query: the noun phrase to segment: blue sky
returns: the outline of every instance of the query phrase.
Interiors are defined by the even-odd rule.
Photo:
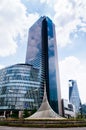
[[[85,15],[86,9],[86,1],[84,0],[32,0],[1,0],[0,3],[0,68],[11,65],[17,63],[21,63],[25,61],[27,43],[28,31],[30,26],[41,16],[45,15],[51,18],[55,24],[56,28],[56,34],[58,50],[59,67],[60,75],[61,92],[62,98],[68,98],[68,80],[71,79],[77,80],[78,87],[81,99],[84,104],[86,101],[86,96],[85,92],[86,88],[86,81],[85,83],[86,77],[86,26],[86,13]]]

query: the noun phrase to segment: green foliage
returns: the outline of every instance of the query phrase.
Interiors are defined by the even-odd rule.
[[[18,118],[18,111],[14,110],[16,111],[12,111],[12,114],[9,116],[12,118]]]
[[[31,115],[35,113],[37,110],[35,107],[31,112]]]
[[[26,118],[30,116],[36,112],[38,110],[35,108],[31,111],[30,111],[26,109],[23,111],[23,117]]]
[[[23,117],[26,118],[30,116],[30,114],[26,108],[23,112]]]
[[[82,114],[85,115],[86,115],[86,104],[82,104],[82,108],[81,111],[82,109]]]

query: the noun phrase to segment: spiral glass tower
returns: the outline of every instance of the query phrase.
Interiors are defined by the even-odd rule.
[[[55,26],[52,21],[47,17],[43,16],[33,24],[31,28],[29,30],[28,43],[27,47],[26,60],[26,64],[30,64],[34,67],[38,69],[39,69],[39,73],[40,91],[40,98],[42,103],[44,88],[44,82],[46,85],[46,90],[48,101],[52,109],[57,113],[61,115],[61,97],[60,92],[59,75],[58,61],[57,54],[57,48],[56,41],[55,30]]]

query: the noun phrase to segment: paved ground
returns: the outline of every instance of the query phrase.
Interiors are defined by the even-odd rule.
[[[21,128],[17,127],[5,127],[7,126],[3,127],[5,126],[0,126],[0,130],[86,130],[86,127],[76,128],[23,128],[19,127]]]

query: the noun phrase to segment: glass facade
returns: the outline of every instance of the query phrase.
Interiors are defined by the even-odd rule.
[[[39,69],[39,76],[41,95],[41,99],[43,98],[44,84],[45,81],[46,87],[47,95],[49,103],[53,110],[58,113],[61,114],[61,97],[60,92],[59,75],[58,63],[57,54],[56,38],[55,35],[55,26],[51,20],[47,17],[43,16],[45,17],[42,17],[36,22],[34,24],[29,30],[29,34],[28,41],[26,57],[26,64],[30,64]]]
[[[78,83],[74,80],[69,80],[69,102],[73,104],[75,106],[75,110],[77,114],[78,113],[81,106],[81,101],[79,95],[77,84]]]
[[[17,65],[13,65],[0,70],[0,110],[22,110],[27,109],[31,110],[36,108],[37,109],[39,108],[40,100],[40,91],[39,86],[40,88],[39,75],[39,70],[28,64],[29,65],[25,64],[15,64]]]

